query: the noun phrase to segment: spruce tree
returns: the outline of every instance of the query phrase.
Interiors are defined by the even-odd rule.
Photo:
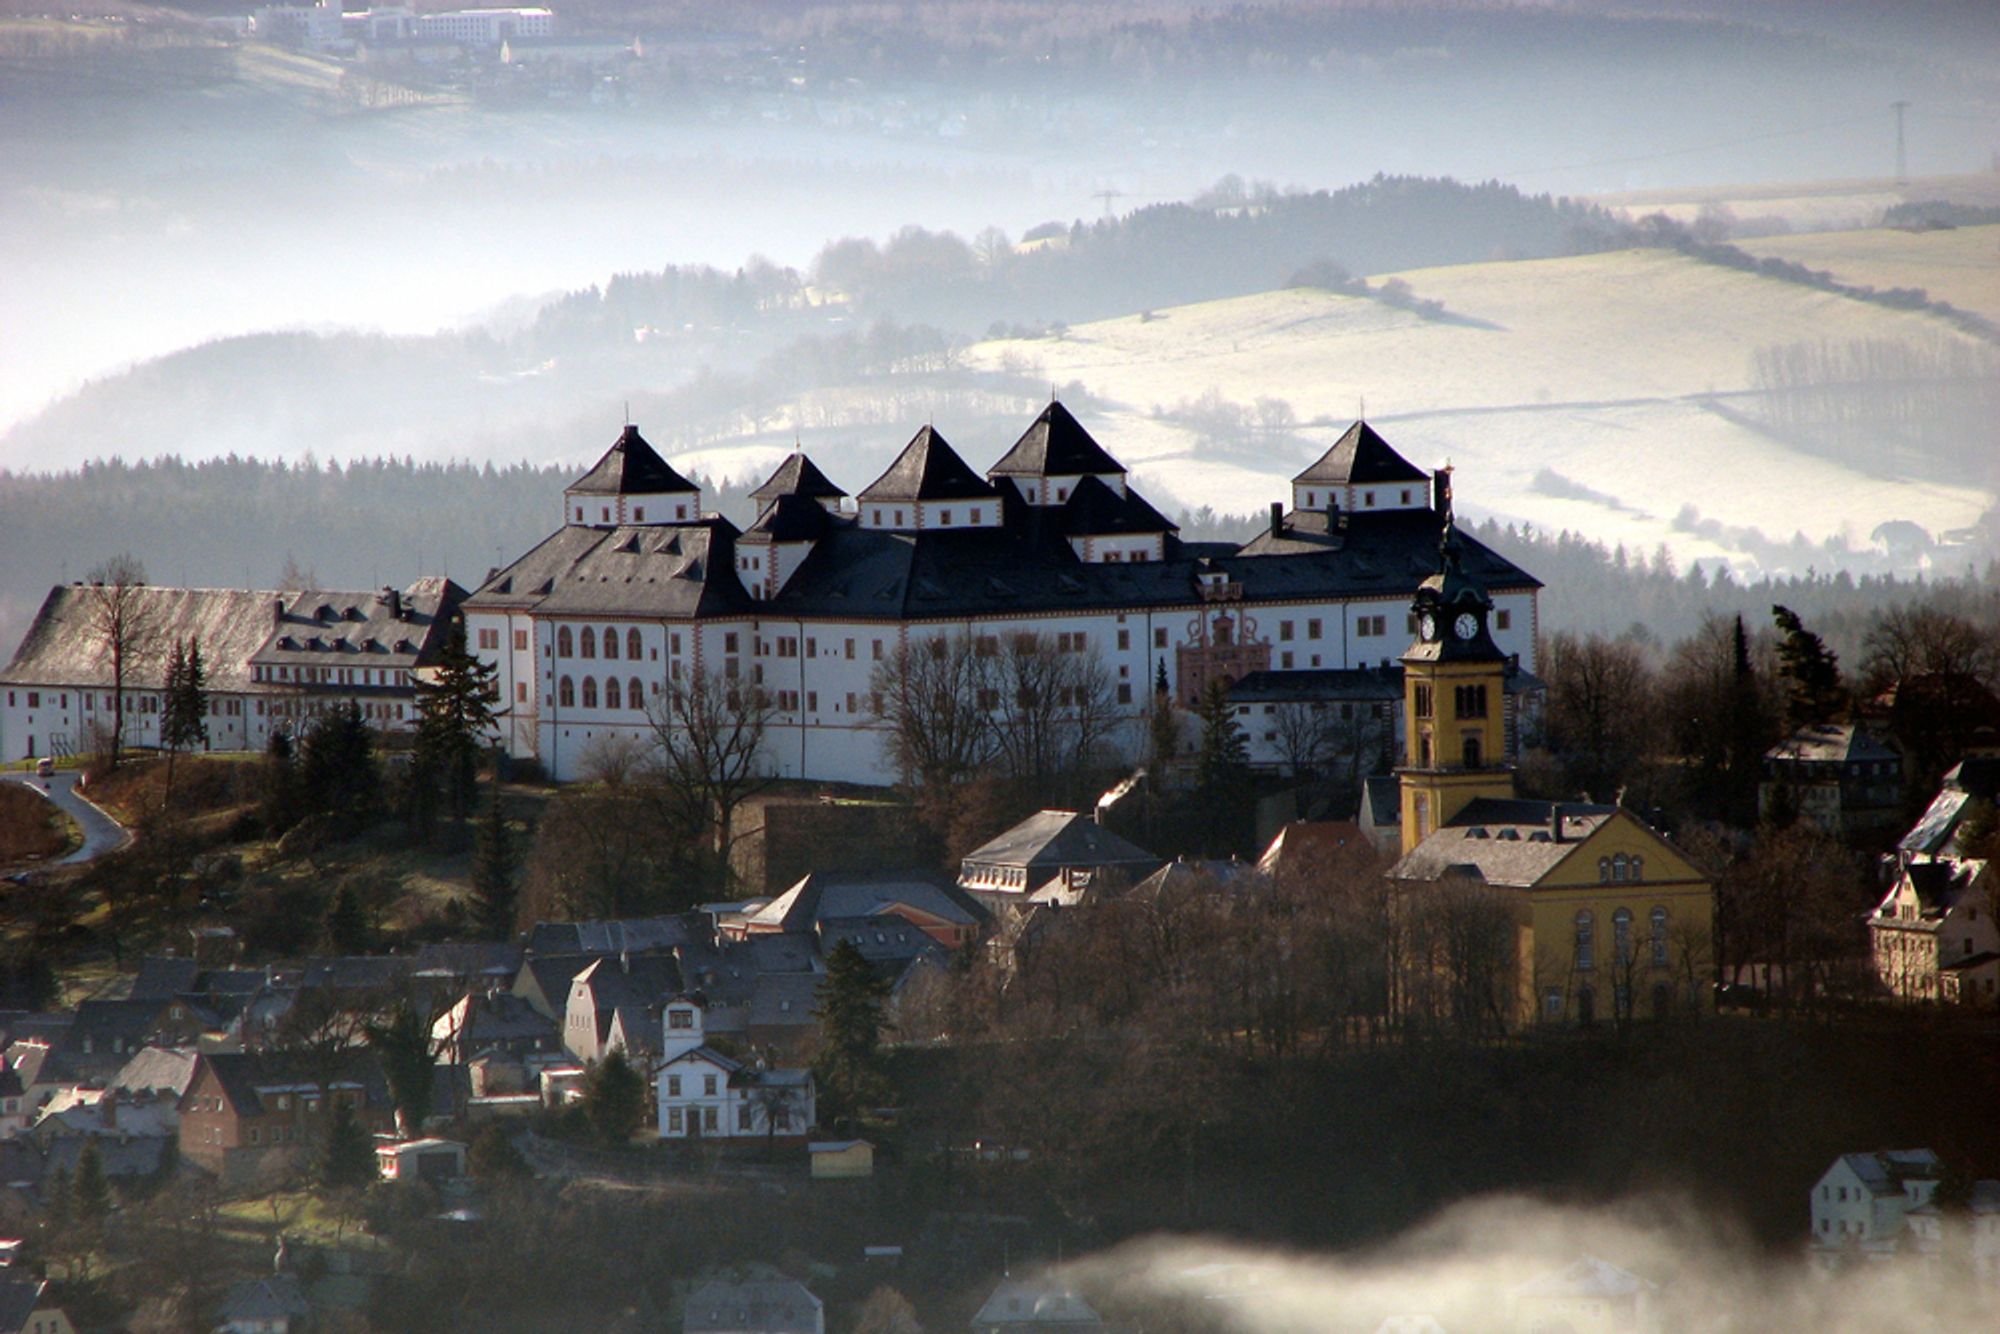
[[[422,787],[431,800],[441,796],[445,810],[457,821],[469,817],[475,801],[479,758],[496,732],[499,698],[495,665],[478,659],[468,651],[463,623],[453,624],[429,677],[417,679],[416,702],[419,718],[411,771],[413,784]]]
[[[1781,605],[1773,607],[1773,618],[1781,637],[1778,647],[1779,673],[1785,684],[1785,726],[1788,733],[1807,726],[1835,722],[1845,711],[1849,697],[1842,683],[1836,655],[1826,647],[1820,636],[1806,629],[1795,613]]]
[[[300,747],[299,784],[303,803],[309,810],[337,815],[351,830],[365,825],[373,817],[380,798],[380,779],[373,753],[373,738],[357,704],[347,703],[321,716],[306,734]]]
[[[79,1158],[72,1193],[72,1210],[75,1221],[82,1226],[93,1228],[101,1225],[111,1212],[112,1204],[111,1194],[94,1137],[87,1137]]]
[[[824,1097],[833,1109],[851,1115],[881,1101],[887,1091],[878,1048],[889,987],[852,942],[844,940],[828,955],[826,976],[819,989],[819,1053],[814,1068]]]
[[[622,1048],[616,1048],[592,1066],[585,1078],[582,1103],[584,1114],[599,1140],[608,1147],[624,1147],[643,1121],[646,1109],[646,1090],[643,1077],[631,1064]]]
[[[326,921],[326,932],[329,944],[337,954],[353,956],[368,952],[371,934],[366,916],[358,897],[350,886],[342,885],[337,891]]]
[[[471,878],[475,925],[488,938],[506,940],[513,934],[518,896],[515,881],[519,860],[501,802],[499,788],[495,783],[485,816],[475,832]]]
[[[323,1147],[318,1172],[320,1183],[329,1190],[364,1187],[377,1176],[372,1138],[355,1117],[351,1107],[344,1101],[339,1101],[334,1110],[334,1119]]]
[[[1206,834],[1203,850],[1213,857],[1238,851],[1250,834],[1250,805],[1252,796],[1247,740],[1235,721],[1233,707],[1228,700],[1226,683],[1219,679],[1210,681],[1202,696],[1197,710],[1202,729],[1195,795],[1199,822]]]

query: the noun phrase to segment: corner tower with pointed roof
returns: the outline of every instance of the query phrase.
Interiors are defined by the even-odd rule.
[[[782,496],[799,496],[817,503],[830,512],[839,513],[848,497],[846,492],[833,482],[802,452],[794,452],[787,457],[769,479],[749,494],[760,512]]]
[[[1294,510],[1303,513],[1325,510],[1373,510],[1425,508],[1431,504],[1426,473],[1401,455],[1364,421],[1356,421],[1325,454],[1292,480]]]
[[[1494,603],[1485,586],[1465,572],[1461,542],[1448,509],[1440,545],[1441,570],[1421,583],[1412,605],[1418,636],[1401,659],[1404,666],[1406,755],[1399,772],[1402,792],[1402,850],[1407,855],[1433,831],[1447,823],[1477,797],[1513,798],[1514,772],[1505,759],[1504,675],[1508,660],[1492,638],[1488,622]]]
[[[673,469],[640,434],[636,426],[627,423],[620,436],[592,468],[565,490],[565,523],[605,528],[632,524],[657,525],[698,521],[700,514],[700,489]]]
[[[1041,506],[1063,505],[1084,477],[1094,477],[1121,498],[1126,492],[1127,469],[1103,448],[1059,401],[1051,401],[1013,446],[988,472],[988,478],[998,486],[1005,478],[1029,504]]]
[[[1000,492],[976,474],[932,425],[921,428],[886,471],[857,496],[860,523],[863,528],[895,531],[924,531],[958,528],[998,528],[1001,523]]]

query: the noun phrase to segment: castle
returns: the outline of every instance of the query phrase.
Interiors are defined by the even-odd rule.
[[[775,709],[764,736],[766,762],[784,777],[883,784],[896,780],[870,677],[905,645],[947,636],[992,643],[1029,633],[1061,651],[1095,655],[1112,683],[1120,745],[1137,755],[1157,687],[1187,706],[1212,682],[1285,683],[1335,699],[1344,682],[1390,674],[1413,630],[1412,596],[1438,565],[1438,534],[1451,509],[1449,469],[1426,474],[1359,421],[1292,483],[1291,507],[1273,503],[1267,528],[1245,543],[1192,542],[1129,484],[1127,471],[1060,403],[1052,402],[982,477],[930,426],[923,427],[882,475],[851,497],[798,452],[751,495],[761,509],[747,530],[703,509],[700,489],[665,462],[632,426],[564,494],[561,528],[487,579],[463,604],[471,649],[497,669],[509,752],[537,758],[555,778],[576,778],[595,746],[652,740],[649,708],[665,689],[703,674],[762,687]],[[1460,536],[1459,560],[1492,596],[1491,641],[1519,679],[1532,681],[1539,581],[1477,542]],[[1253,757],[1265,737],[1248,718]],[[1512,690],[1493,708],[1511,718]]]

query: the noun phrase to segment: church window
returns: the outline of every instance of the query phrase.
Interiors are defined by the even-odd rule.
[[[1650,919],[1651,960],[1654,967],[1665,967],[1669,964],[1668,943],[1668,912],[1664,906],[1656,906],[1651,910]]]
[[[558,686],[558,699],[561,706],[566,707],[573,707],[575,703],[575,693],[573,681],[569,676],[565,675],[560,680]]]
[[[596,683],[594,677],[587,676],[582,679],[582,707],[587,708],[596,708],[598,703]]]
[[[1628,878],[1629,864],[1626,855],[1622,853],[1618,853],[1611,858],[1612,881],[1620,883],[1625,882]]]
[[[1643,879],[1643,857],[1635,854],[1630,858],[1630,879],[1635,882]]]
[[[558,628],[556,652],[558,657],[565,657],[572,656],[574,651],[571,631],[569,627],[564,626]]]
[[[1418,750],[1418,767],[1427,768],[1432,765],[1432,738],[1429,732],[1420,734]]]
[[[623,706],[621,687],[617,677],[609,677],[605,683],[604,692],[604,708],[617,710]]]
[[[1462,764],[1465,769],[1476,769],[1480,767],[1482,760],[1480,738],[1475,734],[1468,734],[1462,738]]]
[[[1456,716],[1463,719],[1482,719],[1488,716],[1488,696],[1486,684],[1456,686],[1454,692]]]
[[[636,710],[643,708],[643,693],[641,683],[637,676],[629,679],[627,686],[627,707]]]
[[[580,657],[587,659],[596,658],[596,638],[593,628],[586,626],[580,631]]]
[[[1432,718],[1434,714],[1433,689],[1432,685],[1419,683],[1415,688],[1415,716],[1424,719]]]
[[[1594,969],[1594,915],[1589,909],[1582,909],[1575,916],[1575,967],[1580,970]],[[1579,1006],[1584,1003],[1580,995]]]
[[[1610,860],[1606,858],[1600,858],[1598,864],[1599,879],[1601,883],[1610,883]]]
[[[1615,960],[1620,965],[1631,963],[1633,957],[1632,946],[1632,915],[1629,909],[1621,907],[1615,911],[1613,916]]]
[[[618,635],[616,629],[608,626],[604,633],[603,646],[604,650],[603,655],[606,659],[618,659]]]

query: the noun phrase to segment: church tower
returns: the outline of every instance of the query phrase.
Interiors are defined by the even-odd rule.
[[[1447,507],[1441,544],[1441,572],[1423,581],[1413,603],[1418,635],[1404,656],[1406,755],[1400,768],[1402,849],[1405,855],[1477,797],[1513,798],[1513,772],[1506,760],[1503,686],[1506,658],[1490,636],[1488,623],[1493,604],[1487,589],[1464,572],[1462,547]]]

